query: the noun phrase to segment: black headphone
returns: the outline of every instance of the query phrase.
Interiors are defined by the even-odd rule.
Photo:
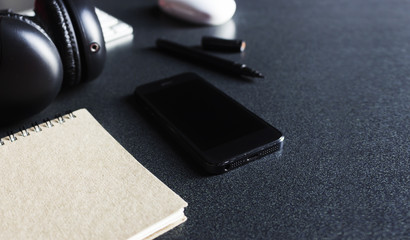
[[[103,71],[106,53],[105,44],[100,24],[95,12],[95,8],[87,0],[36,0],[34,8],[35,16],[31,17],[20,15],[7,10],[0,11],[0,109],[1,123],[5,120],[26,117],[34,114],[42,110],[54,100],[63,85],[73,85],[94,79]]]

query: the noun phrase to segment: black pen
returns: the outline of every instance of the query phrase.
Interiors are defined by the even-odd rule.
[[[186,58],[204,64],[214,67],[222,71],[238,75],[263,78],[264,77],[261,73],[250,68],[243,64],[220,58],[203,52],[194,48],[189,47],[170,41],[163,39],[158,39],[156,42],[156,46],[160,49],[165,50],[178,56]]]

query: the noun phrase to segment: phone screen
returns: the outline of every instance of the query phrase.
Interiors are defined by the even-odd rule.
[[[192,154],[206,170],[212,173],[222,173],[268,154],[282,150],[283,138],[282,133],[230,97],[194,73],[186,73],[160,80],[137,87],[134,94],[138,102],[164,127],[168,130],[178,143]]]
[[[241,137],[246,135],[252,132],[257,131],[266,127],[266,123],[255,118],[242,108],[240,105],[236,104],[224,95],[214,90],[210,85],[200,81],[190,81],[184,83],[165,86],[158,91],[146,95],[146,98],[177,128],[189,138],[202,150],[206,150]]]

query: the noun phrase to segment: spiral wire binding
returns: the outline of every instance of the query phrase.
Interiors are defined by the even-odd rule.
[[[72,113],[74,112],[70,111],[66,113],[68,115],[69,119],[73,119],[77,117]]]
[[[56,117],[57,121],[61,124],[65,122],[65,121],[62,115],[57,115]]]
[[[64,115],[62,114],[57,114],[55,118],[56,119],[51,120],[48,118],[44,119],[42,124],[46,125],[45,126],[45,127],[50,128],[54,127],[53,121],[62,124],[66,122],[65,118],[66,119],[71,119],[69,120],[76,118],[76,117],[72,111],[67,111]],[[27,128],[23,125],[20,129],[19,127],[19,133],[20,131],[22,137],[26,137],[30,136],[30,131],[33,133],[37,133],[42,131],[41,124],[36,123],[38,122],[34,122],[30,125],[32,126],[31,128]],[[8,131],[6,134],[8,138],[6,140],[13,142],[17,141],[19,139],[15,136],[17,135],[11,131]],[[0,146],[6,145],[6,141],[2,141],[4,140],[0,138]]]
[[[20,129],[20,131],[23,137],[26,137],[30,135],[30,134],[24,126],[23,125]]]
[[[17,141],[17,137],[14,136],[16,135],[12,134],[14,133],[10,131],[10,132],[7,133],[8,136],[10,141],[13,142]]]
[[[35,132],[39,132],[42,131],[42,130],[38,123],[37,122],[33,122],[35,123],[32,123],[32,126]]]
[[[46,118],[44,121],[48,129],[49,128],[54,127],[54,126],[49,118]]]

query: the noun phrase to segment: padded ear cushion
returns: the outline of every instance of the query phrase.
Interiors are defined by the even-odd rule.
[[[61,57],[64,69],[64,84],[71,85],[79,83],[81,79],[82,70],[81,61],[78,42],[72,22],[68,12],[62,0],[36,0],[34,10],[37,16],[41,22],[44,28],[56,45]]]
[[[42,33],[48,38],[51,40],[45,30],[30,17],[21,15],[12,12],[6,11],[8,12],[5,11],[1,12],[0,13],[0,17],[6,17],[18,20],[26,23],[34,27]]]

